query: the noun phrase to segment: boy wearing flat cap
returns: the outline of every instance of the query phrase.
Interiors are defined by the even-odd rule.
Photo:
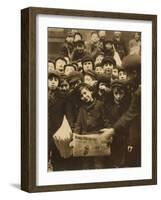
[[[68,97],[67,96],[65,111],[67,119],[72,130],[73,130],[75,122],[76,122],[76,120],[80,105],[78,95],[78,89],[79,85],[83,82],[83,77],[82,73],[75,71],[73,72],[68,76],[68,80],[70,87],[70,89]]]
[[[123,113],[120,117],[115,123],[111,129],[104,129],[102,132],[110,137],[113,136],[111,135],[116,136],[120,134],[124,134],[125,130],[129,129],[129,133],[127,138],[126,155],[125,162],[125,166],[130,167],[140,167],[141,165],[141,57],[137,55],[127,55],[123,60],[122,67],[125,68],[128,74],[128,78],[133,84],[130,103],[129,107],[126,112]]]
[[[83,71],[84,73],[88,71],[89,70],[94,70],[94,67],[93,60],[90,56],[87,56],[83,57],[82,61],[82,65]]]
[[[91,70],[89,70],[85,72],[84,75],[84,83],[85,83],[94,90],[96,90],[97,82],[97,73],[96,75],[95,71]]]
[[[79,41],[75,42],[75,46],[72,54],[71,59],[73,62],[77,62],[80,58],[81,59],[87,55],[88,55],[87,50],[86,52],[85,44],[83,40],[77,40]]]
[[[116,67],[116,61],[112,58],[114,57],[108,56],[106,56],[102,61],[102,65],[105,73],[110,76],[112,76],[112,72],[115,65]]]
[[[106,107],[105,109],[107,114],[108,124],[105,126],[109,126],[113,127],[115,123],[128,108],[129,106],[129,101],[127,87],[127,82],[122,80],[113,80],[111,84],[111,88],[112,92],[111,93],[111,97],[106,105]],[[111,158],[112,166],[115,167],[123,167],[125,164],[126,143],[127,133],[128,135],[128,129],[125,129],[123,134],[118,133],[117,135],[113,137],[112,149]]]
[[[65,98],[64,97],[60,92],[59,90],[60,82],[60,74],[56,71],[53,72],[48,74],[48,163],[49,161],[48,170],[50,171],[59,169],[58,163],[60,163],[58,161],[60,158],[58,150],[56,148],[55,144],[53,140],[53,136],[60,127],[62,123],[64,115]]]

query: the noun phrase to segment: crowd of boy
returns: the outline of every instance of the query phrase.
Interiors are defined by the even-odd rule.
[[[89,42],[85,41],[82,34],[77,31],[68,34],[62,47],[62,55],[54,60],[48,60],[48,163],[49,170],[62,170],[85,169],[119,167],[139,167],[141,164],[141,135],[141,57],[141,49],[140,34],[136,32],[129,42],[129,47],[128,49],[121,37],[121,31],[114,32],[114,39],[107,39],[106,31],[98,31],[91,32],[91,38]],[[65,115],[73,133],[82,134],[98,133],[103,134],[109,139],[112,135],[111,153],[111,157],[74,158],[69,158],[65,159],[61,158],[58,150],[54,144],[53,136],[60,127],[63,121]],[[59,141],[60,138],[55,139]]]

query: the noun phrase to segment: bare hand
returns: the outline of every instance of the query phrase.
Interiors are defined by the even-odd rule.
[[[114,134],[114,129],[112,128],[108,128],[110,129],[104,128],[106,129],[102,129],[98,132],[102,133],[101,137],[105,139],[104,140],[108,141],[107,142],[111,141],[112,137]]]

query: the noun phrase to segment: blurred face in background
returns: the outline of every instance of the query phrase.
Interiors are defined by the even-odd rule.
[[[104,72],[109,75],[112,75],[113,65],[112,63],[105,63],[103,66]]]
[[[55,64],[55,67],[57,71],[61,74],[65,73],[64,72],[64,67],[66,63],[66,61],[62,59],[58,59]]]
[[[101,30],[101,31],[98,32],[99,38],[104,40],[106,36],[106,31]]]
[[[53,72],[55,69],[54,63],[49,61],[48,64],[48,72]]]
[[[114,34],[114,36],[116,40],[120,40],[121,36],[121,32],[117,31],[115,31]]]
[[[134,36],[135,40],[138,41],[140,40],[140,33],[138,33],[136,32]]]
[[[83,68],[84,72],[88,71],[89,70],[93,70],[93,65],[92,61],[88,60],[90,61],[85,61],[83,64]]]
[[[120,71],[119,74],[119,80],[127,80],[127,72],[123,71]]]
[[[67,43],[73,43],[74,37],[72,36],[67,36],[66,39]]]
[[[113,91],[114,100],[116,104],[120,104],[123,99],[125,95],[125,91],[121,88],[117,87],[115,87],[114,86]]]
[[[101,67],[103,66],[98,66],[96,67],[95,68],[95,72],[98,74],[103,74],[104,72],[103,68]]]
[[[76,70],[75,69],[74,66],[70,65],[66,65],[68,66],[65,66],[65,74],[68,75],[72,72]]]
[[[114,78],[118,78],[119,75],[118,70],[117,68],[113,68],[112,71],[112,75]]]
[[[97,43],[99,40],[98,34],[96,33],[92,33],[91,37],[91,41],[94,43]]]
[[[76,42],[82,40],[82,36],[78,33],[76,33],[74,37],[74,42]]]
[[[69,89],[69,82],[68,84],[67,80],[63,79],[65,80],[61,80],[60,84],[59,89],[61,93],[61,94],[66,95],[68,93]]]
[[[90,86],[94,86],[97,82],[97,80],[90,76],[91,75],[85,74],[84,77],[84,83],[85,83]]]
[[[57,88],[59,84],[59,80],[58,77],[54,76],[53,76],[49,78],[48,79],[48,85],[49,89],[53,90],[57,90],[55,89]]]
[[[83,53],[85,49],[85,46],[82,44],[80,44],[76,46],[77,52],[79,53]]]

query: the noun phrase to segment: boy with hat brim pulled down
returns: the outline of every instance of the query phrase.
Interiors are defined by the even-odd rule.
[[[128,110],[122,114],[122,115],[116,122],[111,129],[103,129],[102,131],[107,138],[111,138],[110,137],[118,134],[119,133],[123,134],[126,129],[129,128],[129,133],[127,138],[127,142],[126,151],[127,152],[125,162],[125,166],[130,167],[137,167],[141,166],[141,57],[137,55],[129,55],[123,59],[123,64],[122,66],[127,70],[128,74],[129,80],[134,83],[134,86],[132,91],[130,104]]]
[[[129,97],[127,87],[127,81],[119,80],[115,80],[111,82],[111,88],[112,92],[111,93],[111,97],[107,104],[105,109],[107,114],[106,120],[107,119],[109,120],[107,126],[113,127],[115,123],[121,116],[124,112],[126,112],[129,106]],[[126,141],[128,132],[128,129],[126,129],[123,134],[117,133],[119,134],[115,135],[114,134],[113,141],[111,148],[111,162],[113,167],[123,167],[125,164],[126,145]]]

